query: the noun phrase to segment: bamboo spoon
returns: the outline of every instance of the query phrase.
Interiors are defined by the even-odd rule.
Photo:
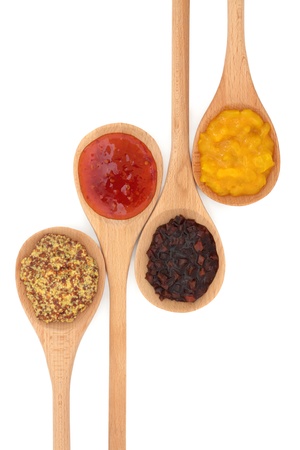
[[[221,203],[231,205],[245,205],[253,203],[265,197],[273,188],[278,178],[280,169],[280,156],[279,145],[275,130],[273,125],[256,92],[251,76],[248,63],[245,45],[244,22],[244,0],[228,0],[228,21],[227,46],[223,72],[219,86],[213,99],[202,119],[199,125],[194,139],[192,160],[194,177],[196,182],[202,191],[209,197]],[[198,147],[198,143],[201,133],[205,131],[209,123],[222,111],[229,109],[251,109],[261,116],[264,121],[269,123],[271,127],[270,135],[274,143],[274,151],[273,158],[275,163],[267,179],[266,185],[255,195],[233,196],[229,195],[221,196],[215,193],[203,183],[200,180],[200,157]]]
[[[19,296],[23,307],[41,342],[46,358],[52,383],[53,395],[53,450],[70,450],[70,387],[71,375],[76,352],[83,335],[97,310],[101,299],[105,282],[105,265],[103,257],[99,247],[90,237],[79,231],[70,228],[62,227],[55,227],[46,229],[35,234],[28,239],[23,245],[19,252],[16,263],[16,283]],[[38,241],[47,233],[63,234],[79,242],[84,245],[89,255],[95,259],[98,265],[99,270],[98,289],[93,301],[84,312],[78,314],[74,322],[68,323],[46,323],[36,318],[31,303],[27,297],[24,284],[20,279],[20,269],[22,259],[30,254]]]
[[[110,290],[110,350],[109,373],[109,450],[125,450],[126,446],[126,294],[127,276],[133,248],[138,237],[156,202],[160,189],[162,177],[162,159],[160,151],[155,141],[145,131],[128,124],[110,124],[96,129],[87,135],[80,143],[75,154],[74,167],[74,174],[76,187],[81,204],[100,242],[106,263]],[[80,155],[84,148],[91,142],[103,135],[116,132],[125,133],[135,136],[143,142],[151,152],[156,162],[157,168],[157,184],[154,197],[147,207],[137,215],[129,219],[123,220],[108,219],[97,214],[86,202],[81,192],[78,173],[78,164]]]
[[[189,0],[173,0],[172,23],[172,145],[169,165],[166,182],[161,196],[154,211],[142,232],[137,248],[135,263],[135,271],[137,282],[144,296],[157,307],[170,311],[185,312],[195,310],[205,305],[215,298],[223,282],[225,263],[223,248],[218,232],[213,222],[205,209],[199,196],[193,178],[189,149],[189,20]],[[146,254],[157,227],[167,222],[179,214],[192,219],[207,227],[212,234],[216,243],[219,260],[219,268],[215,278],[206,293],[193,303],[179,302],[165,299],[161,301],[152,287],[145,278],[147,267],[148,258]]]

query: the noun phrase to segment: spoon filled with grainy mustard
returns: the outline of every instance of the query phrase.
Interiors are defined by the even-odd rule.
[[[70,450],[70,387],[71,375],[76,352],[83,335],[96,312],[101,299],[105,282],[105,263],[99,247],[94,240],[80,231],[65,227],[55,227],[46,229],[36,233],[27,240],[20,249],[16,263],[16,284],[21,303],[41,342],[46,358],[51,379],[53,392],[53,450]]]

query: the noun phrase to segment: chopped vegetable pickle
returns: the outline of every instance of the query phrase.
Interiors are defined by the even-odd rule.
[[[241,110],[225,110],[211,121],[206,131],[200,134],[198,145],[200,156],[200,163],[201,169],[200,180],[214,192],[222,196],[229,195],[235,196],[256,194],[263,188],[271,169],[274,165],[273,156],[274,143],[269,134],[270,130],[270,124],[264,122],[258,114],[249,109]]]

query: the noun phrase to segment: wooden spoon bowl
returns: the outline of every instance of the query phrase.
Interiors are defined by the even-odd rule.
[[[195,180],[200,189],[210,198],[221,203],[229,205],[245,205],[253,203],[263,198],[268,195],[275,185],[279,175],[280,167],[280,156],[279,145],[275,129],[264,107],[259,98],[254,86],[251,76],[245,46],[244,23],[244,0],[228,0],[228,23],[227,46],[223,72],[217,91],[211,103],[205,113],[197,129],[195,136],[193,145],[192,160],[193,172]],[[267,178],[266,184],[257,194],[236,196],[228,195],[222,196],[215,193],[205,184],[200,181],[201,172],[200,159],[198,144],[201,133],[205,132],[210,122],[219,114],[224,110],[230,109],[242,110],[245,109],[250,109],[257,113],[264,121],[269,123],[271,127],[270,136],[274,143],[273,159],[275,164]]]
[[[115,124],[105,125],[96,129],[83,138],[76,151],[74,162],[74,173],[75,183],[80,202],[99,240],[105,259],[110,290],[110,333],[109,390],[109,450],[125,450],[126,446],[126,291],[128,271],[134,245],[157,200],[160,190],[162,178],[162,159],[159,147],[153,138],[143,130],[130,124],[117,123]],[[81,191],[78,167],[80,155],[86,146],[99,137],[111,133],[122,133],[132,135],[144,143],[150,151],[156,163],[157,171],[157,180],[155,194],[148,206],[134,217],[124,220],[117,220],[101,216],[92,209],[86,201]]]
[[[223,248],[219,234],[212,220],[205,209],[197,191],[193,178],[189,149],[189,109],[188,105],[189,91],[189,0],[173,0],[172,45],[173,49],[172,62],[172,143],[170,161],[165,186],[156,207],[142,233],[137,248],[135,262],[135,273],[138,285],[144,296],[153,304],[159,308],[174,312],[186,312],[198,309],[209,303],[217,294],[223,282],[225,267],[225,261]],[[153,235],[158,227],[180,214],[189,219],[193,219],[207,228],[214,237],[219,258],[219,268],[213,281],[204,295],[192,303],[186,302],[179,302],[165,299],[160,300],[153,288],[145,278],[148,259],[146,253],[150,246]]]
[[[38,232],[32,236],[24,243],[19,252],[16,263],[16,284],[21,303],[27,315],[41,342],[46,358],[52,383],[53,393],[53,436],[54,450],[70,450],[70,383],[73,364],[80,341],[97,310],[103,293],[106,273],[104,260],[100,249],[93,239],[80,231],[65,227],[53,227]],[[83,312],[79,313],[75,320],[70,323],[52,322],[54,323],[46,323],[36,317],[31,303],[26,294],[25,285],[20,279],[21,260],[30,254],[39,240],[48,233],[63,234],[80,243],[85,247],[89,255],[93,257],[97,263],[99,271],[99,275],[97,292],[92,302]]]

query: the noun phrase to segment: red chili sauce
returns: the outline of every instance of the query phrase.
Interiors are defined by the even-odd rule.
[[[157,170],[155,161],[152,154],[143,142],[131,135],[123,133],[111,133],[98,138],[85,147],[80,156],[78,168],[79,181],[82,193],[86,201],[93,210],[104,217],[116,219],[128,219],[138,214],[146,208],[151,201],[155,193],[157,181]]]

